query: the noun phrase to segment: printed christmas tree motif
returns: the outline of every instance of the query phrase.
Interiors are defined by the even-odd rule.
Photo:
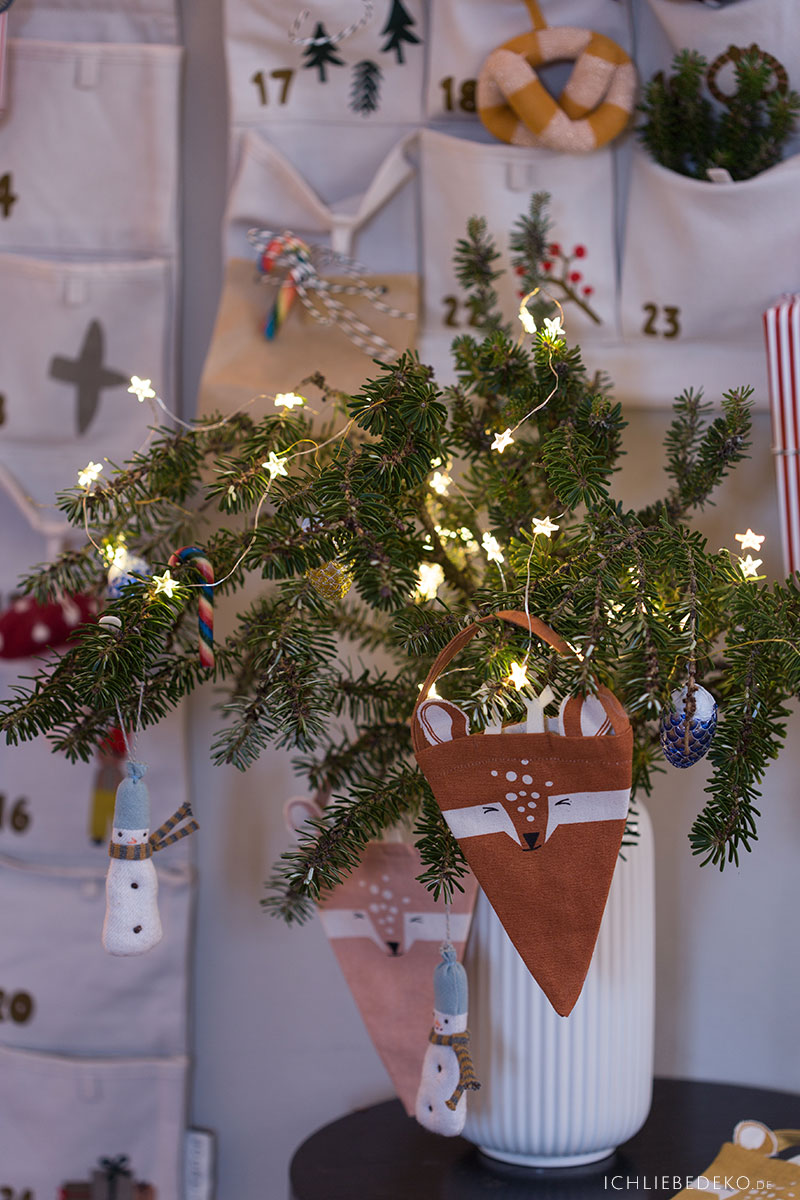
[[[420,38],[412,32],[410,27],[416,23],[415,19],[410,15],[401,0],[392,0],[392,7],[385,26],[381,31],[381,36],[388,35],[386,44],[381,47],[382,52],[387,53],[393,50],[397,53],[397,61],[402,65],[405,61],[403,51],[403,41],[412,44],[420,44]]]
[[[323,83],[327,82],[326,65],[345,66],[344,60],[336,54],[334,45],[322,22],[318,22],[315,28],[312,42],[303,50],[303,56],[309,60],[303,64],[305,68],[317,68],[319,73],[319,81]]]
[[[537,324],[552,313],[555,299],[563,305],[569,303],[576,304],[595,324],[602,325],[602,319],[591,306],[590,299],[594,292],[594,287],[585,280],[582,262],[588,255],[588,249],[582,244],[576,244],[568,254],[559,242],[550,239],[551,223],[547,213],[547,198],[545,193],[535,193],[531,199],[528,213],[522,215],[513,228],[510,241],[512,267],[520,278],[520,298],[538,288],[541,292],[528,307]]]
[[[360,113],[366,116],[377,111],[380,104],[380,86],[382,75],[379,65],[375,62],[370,60],[362,60],[354,65],[349,108],[355,112]]]

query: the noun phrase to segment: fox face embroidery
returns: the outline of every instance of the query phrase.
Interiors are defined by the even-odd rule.
[[[430,1009],[424,998],[429,995],[434,970],[440,960],[440,946],[447,933],[444,907],[416,878],[423,870],[418,849],[397,841],[369,843],[357,868],[325,897],[317,909],[325,932],[370,1035],[390,1075],[408,1114],[412,1116],[430,1030]],[[455,891],[450,916],[450,937],[460,955],[466,938],[477,889],[476,880],[469,874],[462,881],[463,891]],[[324,811],[311,800],[298,798],[288,801],[284,812],[290,829],[297,830],[308,818],[320,820]]]
[[[319,905],[319,915],[325,931],[338,953],[349,942],[355,944],[371,943],[377,951],[391,958],[399,958],[409,953],[418,943],[428,943],[437,949],[447,934],[444,908],[415,877],[422,870],[417,851],[402,842],[376,842],[367,846],[358,867]],[[456,944],[466,939],[471,918],[472,900],[465,901],[457,894],[450,916],[450,937]],[[320,819],[323,811],[311,801],[299,798],[288,802],[286,809],[287,823],[292,830],[298,829],[307,819]]]
[[[628,788],[585,790],[563,786],[549,776],[557,773],[546,758],[540,765],[535,759],[515,754],[516,745],[520,745],[517,727],[512,727],[507,753],[503,752],[495,766],[491,760],[479,765],[481,803],[442,810],[453,835],[459,840],[499,833],[509,837],[525,851],[540,850],[560,826],[607,821],[624,820],[627,814],[630,792]],[[442,700],[427,700],[420,705],[417,718],[429,745],[437,745],[468,736],[468,718],[458,707]],[[600,736],[612,731],[609,718],[597,699],[591,696],[582,707],[589,710],[570,713],[566,702],[562,706],[561,721],[569,729],[571,718],[576,724],[576,732],[583,736]]]
[[[439,945],[446,937],[445,914],[440,911],[425,911],[411,906],[420,900],[406,878],[403,891],[410,894],[396,894],[391,887],[391,877],[381,871],[381,883],[388,885],[382,888],[357,877],[365,868],[363,864],[354,874],[356,887],[368,890],[353,894],[347,883],[339,887],[329,901],[320,908],[320,918],[329,939],[369,939],[381,953],[396,957],[406,954],[416,942],[430,942]],[[451,937],[457,941],[465,940],[468,930],[469,914],[451,914]],[[359,900],[361,906],[347,907],[348,902]],[[373,887],[379,888],[376,895],[370,894]],[[342,895],[347,890],[351,895]]]

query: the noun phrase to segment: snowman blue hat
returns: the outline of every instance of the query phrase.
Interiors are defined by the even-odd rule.
[[[115,828],[134,830],[140,830],[150,828],[150,806],[148,789],[142,778],[146,771],[146,764],[129,761],[127,767],[129,777],[121,782],[117,788],[113,823]]]
[[[448,944],[442,947],[442,960],[434,970],[434,1007],[436,1011],[450,1015],[466,1014],[468,1010],[468,983],[465,969],[457,960],[456,952],[453,946]]]

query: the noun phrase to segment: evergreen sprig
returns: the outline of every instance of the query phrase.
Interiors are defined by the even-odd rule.
[[[800,95],[774,76],[782,67],[755,45],[745,48],[729,47],[727,54],[734,66],[735,90],[724,99],[724,107],[714,105],[704,93],[709,63],[698,51],[680,50],[673,59],[671,77],[659,72],[647,83],[639,109],[646,117],[637,132],[656,162],[678,173],[706,181],[709,167],[724,168],[735,181],[749,179],[781,161],[785,144],[793,132],[800,109]]]
[[[439,683],[479,727],[499,713],[511,720],[524,716],[524,695],[508,685],[511,663],[524,660],[536,693],[549,683],[558,695],[609,685],[627,707],[634,729],[634,790],[648,796],[663,762],[658,742],[658,716],[674,688],[703,681],[720,702],[721,721],[711,752],[708,800],[691,831],[692,851],[716,865],[734,861],[755,839],[760,780],[785,738],[786,702],[800,692],[800,594],[794,580],[772,588],[744,577],[734,554],[710,550],[690,521],[749,448],[750,390],[730,390],[715,415],[698,391],[679,396],[665,446],[669,487],[664,497],[639,511],[623,507],[612,489],[624,443],[623,413],[605,388],[588,376],[578,350],[550,331],[520,340],[497,316],[498,253],[484,222],[474,220],[458,248],[458,272],[483,331],[454,341],[455,384],[443,389],[413,353],[379,369],[355,396],[338,393],[316,374],[297,385],[319,391],[325,412],[315,423],[308,410],[206,419],[190,430],[155,429],[147,449],[89,489],[71,489],[58,502],[74,525],[89,529],[95,542],[29,574],[21,586],[41,601],[74,589],[104,595],[107,562],[120,538],[160,573],[178,544],[201,544],[214,562],[222,596],[249,596],[218,633],[214,681],[225,690],[221,724],[210,751],[215,762],[247,769],[270,744],[289,748],[296,769],[320,797],[336,796],[275,869],[267,908],[289,921],[298,920],[356,864],[366,843],[400,821],[421,849],[424,882],[436,895],[451,896],[465,870],[464,860],[412,758],[408,724],[421,682],[436,655],[466,622],[506,609],[526,607],[557,629],[580,653],[563,657],[502,622],[488,623]],[[119,636],[89,625],[0,705],[0,726],[12,744],[44,735],[69,758],[88,760],[118,719],[132,727],[140,704],[144,727],[160,720],[205,678],[196,651],[197,573],[190,565],[173,568],[179,590],[167,601],[142,575],[105,606],[122,623]],[[526,287],[537,286],[549,232],[546,204],[539,195],[512,238],[515,265]],[[314,569],[333,562],[353,581],[344,600],[327,599],[314,588]],[[421,596],[421,564],[442,578],[434,600]],[[263,464],[274,454],[288,472],[271,479]],[[514,439],[501,453],[491,448],[497,434],[510,428]],[[549,515],[559,528],[546,537],[534,524]],[[486,556],[495,538],[502,562]]]

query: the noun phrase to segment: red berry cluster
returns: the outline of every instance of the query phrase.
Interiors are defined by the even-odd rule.
[[[552,241],[549,245],[547,250],[549,257],[542,261],[542,269],[548,273],[552,272],[556,260],[560,259],[564,266],[566,271],[564,279],[575,285],[579,284],[583,278],[582,271],[568,269],[574,259],[582,259],[586,257],[588,252],[586,246],[579,244],[573,247],[571,254],[565,254],[560,243]],[[594,292],[593,286],[587,284],[580,289],[583,296],[589,298]],[[525,269],[522,265],[516,268],[516,273],[521,276],[525,274]],[[525,293],[519,290],[518,294],[521,298]]]

